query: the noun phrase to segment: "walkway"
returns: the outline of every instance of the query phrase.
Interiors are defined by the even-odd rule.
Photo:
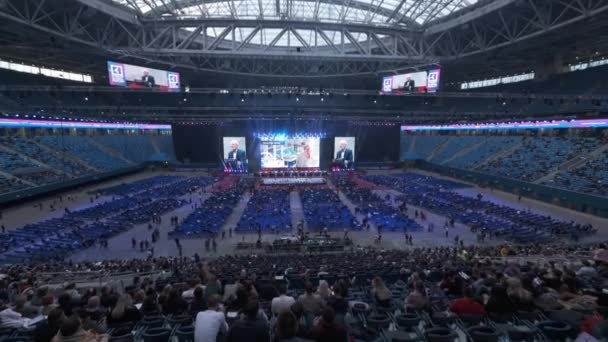
[[[308,229],[304,214],[304,210],[302,202],[298,191],[291,191],[290,194],[290,203],[291,217],[292,227],[297,230],[297,226],[300,221],[304,221],[304,227],[305,231]]]

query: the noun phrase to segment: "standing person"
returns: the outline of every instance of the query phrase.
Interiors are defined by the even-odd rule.
[[[278,286],[279,296],[272,299],[271,306],[271,311],[276,315],[286,311],[289,311],[291,307],[295,302],[294,298],[286,295],[287,289],[284,283]]]
[[[218,334],[226,334],[228,327],[225,316],[220,307],[220,298],[217,294],[210,297],[207,303],[208,309],[197,314],[195,322],[194,342],[214,342],[217,340]]]
[[[298,300],[302,305],[305,311],[311,312],[316,315],[320,312],[324,304],[323,300],[320,295],[314,293],[314,287],[311,282],[306,282],[305,287],[305,294],[301,295]]]

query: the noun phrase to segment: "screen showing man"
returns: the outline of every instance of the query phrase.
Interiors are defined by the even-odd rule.
[[[179,73],[170,71],[147,68],[127,64],[107,61],[109,80],[110,85],[139,89],[147,88],[159,91],[166,91],[177,92],[181,89]]]
[[[146,69],[143,71],[142,82],[146,87],[150,88],[154,88],[155,86],[155,81],[154,77],[149,74],[149,70]]]
[[[320,138],[293,138],[282,135],[277,135],[268,137],[261,137],[260,142],[261,168],[282,168],[286,167],[311,168],[318,168],[319,164]]]
[[[430,92],[434,92],[438,90],[439,82],[440,69],[432,69],[434,70],[414,72],[406,74],[402,74],[387,76],[383,77],[382,89],[382,93],[387,94],[417,93]]]
[[[340,169],[350,169],[354,168],[355,154],[354,156],[355,144],[355,137],[336,137],[334,140],[334,145],[335,156],[333,162],[333,167]]]
[[[224,137],[223,140],[224,162],[225,169],[228,171],[247,171],[247,158],[245,142],[245,137]]]

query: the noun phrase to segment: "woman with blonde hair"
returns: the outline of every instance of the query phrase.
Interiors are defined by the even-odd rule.
[[[120,324],[127,323],[134,323],[138,322],[141,318],[141,314],[138,309],[134,306],[130,294],[122,294],[119,298],[116,304],[107,317],[107,321],[108,325]]]
[[[321,280],[320,279],[319,284],[316,294],[320,296],[324,301],[327,301],[331,295],[331,292],[328,284],[326,280]]]
[[[379,306],[384,307],[388,307],[391,305],[392,295],[391,291],[387,288],[384,282],[380,277],[376,276],[372,281],[372,285],[371,294],[373,295],[375,303]]]

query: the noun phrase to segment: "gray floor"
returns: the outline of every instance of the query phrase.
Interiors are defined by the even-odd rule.
[[[62,215],[63,208],[78,209],[107,200],[102,198],[90,203],[87,191],[161,174],[157,172],[140,174],[105,183],[94,187],[85,188],[70,192],[71,196],[77,196],[77,200],[67,203],[67,193],[63,195],[64,200],[61,204],[56,197],[46,199],[4,210],[2,222],[10,230],[22,225]],[[554,216],[567,220],[572,220],[582,223],[591,223],[601,231],[594,240],[603,240],[608,238],[608,220],[533,200],[527,199],[518,202],[516,196],[502,192],[485,190],[475,187],[459,190],[462,195],[473,196],[481,192],[487,200]],[[131,238],[135,237],[138,240],[150,238],[151,233],[147,228],[147,224],[142,224],[109,240],[109,249],[95,247],[75,253],[71,258],[73,261],[144,257],[148,255],[131,248]],[[469,232],[468,227],[458,224],[449,233],[449,238],[445,239],[443,227],[446,218],[426,211],[427,221],[417,220],[425,228],[432,222],[435,226],[435,231],[431,233],[426,231],[413,233],[414,246],[428,246],[453,245],[453,239],[457,234],[468,244],[476,243],[474,235]],[[182,239],[183,255],[188,256],[198,253],[202,257],[235,253],[235,244],[242,241],[253,242],[258,238],[256,234],[233,235],[230,239],[227,233],[225,239],[218,238],[218,253],[206,253],[201,239]],[[174,241],[166,236],[172,228],[169,223],[169,216],[178,216],[180,220],[186,217],[195,209],[189,204],[163,215],[161,224],[157,225],[162,237],[155,245],[155,255],[173,256],[178,254]],[[370,245],[385,249],[399,249],[412,248],[405,245],[403,233],[384,232],[381,246],[374,244],[377,234],[374,226],[370,231],[353,232],[349,234],[356,245]],[[236,225],[245,209],[250,195],[245,195],[227,220],[223,228],[225,230]],[[298,192],[290,193],[292,221],[296,222],[303,218],[302,204]],[[203,200],[210,194],[204,193],[184,196],[194,202]],[[339,197],[354,213],[354,205],[340,192]],[[393,190],[375,190],[381,196],[398,194]],[[273,235],[263,235],[263,241],[272,241],[277,237]],[[55,203],[57,210],[52,213],[49,209],[50,203]],[[414,216],[412,211],[421,209],[409,206],[410,217]],[[33,205],[39,203],[45,204],[42,211]],[[501,243],[504,241],[486,241],[485,245]],[[335,232],[335,237],[341,237],[343,232]],[[399,205],[391,201],[391,205]],[[362,216],[356,217],[361,220]]]

